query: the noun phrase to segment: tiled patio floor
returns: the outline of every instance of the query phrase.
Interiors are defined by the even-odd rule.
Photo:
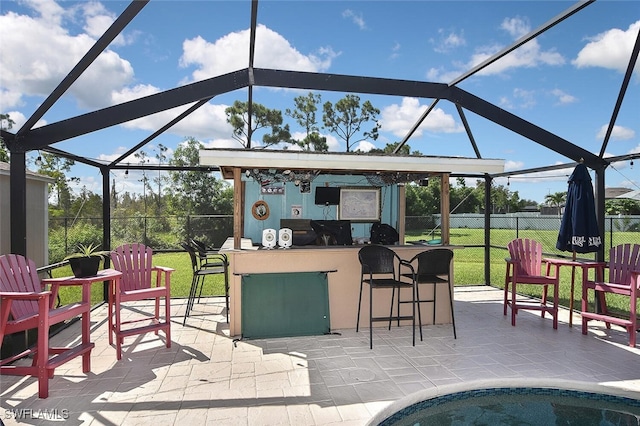
[[[334,334],[322,336],[236,341],[229,337],[223,313],[223,299],[208,299],[197,305],[186,326],[181,326],[186,300],[173,300],[172,348],[168,349],[154,334],[126,338],[122,361],[116,361],[115,349],[107,344],[106,305],[92,311],[92,339],[97,344],[92,354],[92,373],[82,374],[80,358],[56,370],[55,378],[50,381],[50,398],[42,400],[37,398],[37,381],[32,378],[2,376],[0,414],[5,424],[53,424],[35,417],[57,412],[66,419],[57,424],[72,425],[277,425],[364,425],[393,403],[417,392],[439,391],[490,384],[528,385],[545,382],[572,385],[582,389],[600,385],[608,386],[613,393],[640,398],[640,347],[627,347],[628,336],[620,329],[606,331],[602,323],[593,322],[588,336],[582,336],[579,315],[575,315],[573,328],[568,327],[568,312],[564,310],[558,330],[553,330],[550,318],[542,319],[535,313],[520,311],[516,328],[502,313],[502,291],[489,287],[456,287],[455,302],[458,338],[454,341],[450,324],[424,327],[425,339],[411,347],[411,327],[375,329],[373,350],[369,350],[368,330],[333,330]],[[54,337],[55,344],[68,344],[78,333],[80,327],[76,324]],[[22,409],[22,419],[10,418]]]

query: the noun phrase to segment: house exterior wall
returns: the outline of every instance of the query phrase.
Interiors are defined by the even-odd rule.
[[[48,264],[48,185],[52,180],[48,177],[29,172],[26,178],[27,182],[26,186],[27,200],[26,212],[27,234],[27,256],[33,260],[39,268]],[[11,253],[11,232],[10,209],[10,172],[8,163],[0,163],[0,254],[6,254]]]

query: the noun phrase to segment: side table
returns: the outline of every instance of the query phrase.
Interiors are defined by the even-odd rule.
[[[572,327],[573,321],[574,294],[575,284],[575,268],[581,268],[582,272],[582,283],[584,284],[588,277],[588,273],[589,269],[596,269],[605,265],[605,262],[589,261],[577,260],[558,258],[544,258],[543,260],[551,264],[559,266],[557,267],[566,266],[571,266],[572,268],[571,278],[569,310],[569,326]],[[558,268],[558,274],[560,269]]]
[[[122,272],[112,269],[99,270],[95,276],[77,278],[73,276],[58,278],[47,278],[42,280],[42,284],[51,285],[52,300],[56,300],[61,286],[82,286],[82,298],[83,302],[91,303],[91,284],[108,281],[110,286],[115,286],[115,283],[120,281],[122,276]],[[82,333],[83,341],[90,342],[90,313],[86,312],[82,314]],[[90,372],[90,359],[87,357],[86,361],[83,357],[83,368]]]

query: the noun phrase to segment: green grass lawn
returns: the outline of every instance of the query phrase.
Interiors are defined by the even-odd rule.
[[[484,247],[466,247],[455,251],[454,262],[454,277],[456,286],[484,284]],[[155,253],[154,264],[174,268],[171,278],[171,288],[172,298],[188,298],[192,274],[190,258],[187,253]],[[491,241],[493,246],[505,247],[505,249],[492,248],[490,254],[490,284],[503,289],[506,266],[504,259],[507,255],[506,244],[516,237],[514,230],[491,230]],[[555,249],[555,241],[558,231],[536,231],[527,232],[521,230],[518,236],[522,238],[533,238],[541,242],[545,250],[549,249],[549,257],[557,253],[570,257],[569,253],[560,252]],[[483,230],[475,229],[453,229],[451,233],[451,244],[456,245],[479,245],[483,240]],[[560,304],[568,307],[570,298],[571,268],[561,268]],[[203,295],[224,295],[224,283],[222,275],[206,277]],[[607,295],[607,304],[611,310],[629,314],[629,298],[613,295]],[[63,303],[80,299],[80,288],[65,288],[61,293],[61,299]],[[574,309],[580,309],[581,289],[581,271],[577,270],[575,274]],[[519,292],[535,297],[541,297],[541,288],[537,286],[518,285]],[[636,239],[638,234],[620,232],[616,234],[615,244]],[[103,290],[101,285],[94,285],[92,291],[92,302],[97,303],[103,300]],[[71,269],[67,266],[53,271],[55,277],[71,275]],[[407,235],[407,241],[429,239],[425,234]]]
[[[190,289],[192,276],[191,261],[188,253],[184,252],[178,253],[154,253],[154,265],[169,267],[176,269],[171,275],[171,291],[172,297],[179,298],[184,298],[188,297]],[[205,278],[203,295],[212,296],[224,295],[224,279],[222,275],[213,275]],[[81,299],[81,292],[79,287],[66,287],[60,290],[61,296],[61,302],[66,303]],[[93,285],[92,290],[92,303],[96,304],[104,300],[103,297],[104,293],[102,285]],[[71,276],[72,272],[69,265],[52,271],[52,275],[56,277]]]

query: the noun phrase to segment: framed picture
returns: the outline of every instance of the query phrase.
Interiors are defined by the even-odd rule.
[[[341,188],[340,194],[339,215],[339,220],[348,220],[358,222],[372,222],[380,220],[380,188],[362,187],[358,188]]]

